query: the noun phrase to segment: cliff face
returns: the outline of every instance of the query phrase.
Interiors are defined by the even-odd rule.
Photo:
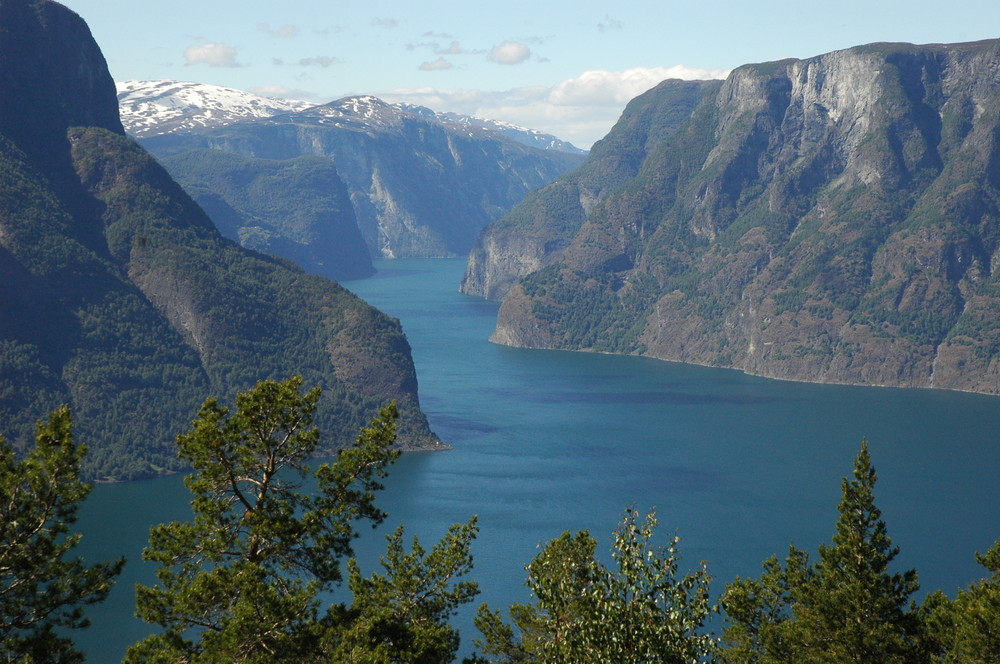
[[[208,148],[255,158],[285,160],[309,154],[330,159],[347,186],[360,229],[372,256],[385,258],[425,256],[440,257],[466,254],[483,227],[509,210],[529,192],[582,163],[582,154],[534,148],[493,133],[483,134],[369,97],[355,97],[301,111],[259,120],[239,122],[226,127],[148,137],[141,142],[160,158],[196,148]]]
[[[690,117],[691,112],[704,95],[718,87],[720,81],[690,81],[668,80],[629,103],[619,121],[607,137],[595,144],[586,162],[579,168],[531,194],[508,214],[485,228],[469,253],[467,267],[461,286],[461,292],[500,301],[518,279],[558,261],[574,236],[600,199],[637,176],[650,150],[654,148]]]
[[[658,358],[739,368],[755,374],[796,380],[945,388],[1000,393],[1000,290],[995,273],[1000,257],[1000,42],[950,45],[875,44],[812,58],[741,67],[696,107],[676,130],[649,150],[636,176],[597,202],[555,263],[522,279],[505,297],[494,340],[509,344],[646,354]]]
[[[375,273],[369,252],[360,232],[347,189],[332,163],[328,159],[312,156],[304,156],[286,160],[255,159],[221,151],[204,149],[190,151],[161,160],[163,165],[210,217],[222,234],[248,248],[290,259],[310,273],[338,280],[364,278]]]
[[[326,452],[352,440],[381,406],[394,399],[401,405],[400,442],[407,447],[439,446],[418,406],[415,374],[408,345],[397,321],[381,314],[333,282],[306,274],[292,264],[240,248],[220,235],[202,211],[144,150],[125,136],[118,121],[114,85],[82,19],[56,3],[34,0],[0,0],[0,77],[7,89],[0,102],[0,383],[0,415],[5,437],[21,445],[32,438],[34,423],[63,402],[71,405],[77,438],[89,445],[87,474],[92,478],[122,479],[146,476],[178,468],[173,439],[187,428],[202,401],[211,395],[225,399],[263,379],[302,374],[307,384],[325,388],[317,416]]]

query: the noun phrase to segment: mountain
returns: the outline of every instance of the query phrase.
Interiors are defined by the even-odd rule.
[[[126,136],[119,118],[115,88],[102,55],[83,19],[54,1],[0,0],[0,167],[0,417],[6,438],[24,446],[33,436],[34,423],[63,402],[71,405],[77,439],[89,445],[86,472],[92,478],[107,480],[142,477],[178,469],[173,439],[188,427],[202,401],[210,395],[226,399],[260,379],[302,374],[306,383],[325,388],[317,416],[327,452],[351,440],[383,404],[395,399],[401,407],[400,444],[408,448],[440,448],[419,408],[416,379],[409,346],[397,320],[385,316],[330,280],[308,274],[286,261],[245,249],[222,237],[207,216],[148,153]]]
[[[139,138],[155,135],[190,131],[196,129],[221,127],[241,120],[267,117],[308,108],[313,105],[309,102],[268,98],[232,88],[189,82],[161,80],[157,81],[125,81],[116,83],[119,108],[123,124],[129,135]]]
[[[372,96],[356,96],[301,110],[266,117],[248,118],[219,127],[198,128],[155,135],[147,130],[140,143],[167,164],[173,176],[184,182],[193,178],[167,159],[193,149],[212,149],[252,158],[282,161],[304,156],[318,156],[332,161],[348,190],[360,231],[372,257],[454,256],[467,254],[482,228],[508,211],[531,191],[579,165],[586,155],[553,137],[497,123],[438,113],[419,107],[389,104]],[[126,128],[133,124],[126,113]]]
[[[517,280],[558,260],[588,215],[603,196],[636,176],[650,151],[683,122],[688,120],[693,109],[705,95],[720,86],[722,81],[694,81],[666,80],[652,91],[632,101],[608,136],[594,145],[587,160],[577,169],[527,196],[524,202],[484,230],[469,254],[467,268],[461,287],[462,292],[500,301]]]
[[[550,134],[519,126],[511,123],[450,112],[438,112],[422,106],[402,103],[393,105],[410,113],[431,119],[481,137],[499,134],[527,146],[585,156],[588,152]]]
[[[198,129],[221,127],[237,121],[264,118],[307,109],[317,105],[311,102],[266,97],[240,90],[210,84],[166,80],[154,81],[130,80],[116,83],[122,122],[128,134],[140,138],[162,134],[181,133]],[[499,134],[528,146],[580,155],[588,152],[552,135],[505,122],[450,112],[438,112],[419,105],[400,103],[389,105],[401,111],[459,128],[482,137]],[[340,102],[374,100],[378,98],[361,96],[345,98]]]
[[[584,167],[536,193],[488,230],[472,253],[464,290],[503,299],[493,341],[514,345],[638,354],[664,359],[736,368],[762,376],[805,381],[957,389],[1000,395],[1000,283],[995,272],[1000,253],[1000,41],[948,45],[872,44],[805,59],[746,65],[720,83],[706,83],[689,98],[676,82],[667,82],[633,101],[607,138],[595,146]],[[586,169],[611,168],[611,185],[597,192],[587,185]],[[501,264],[522,265],[520,273]]]
[[[356,279],[370,276],[375,272],[369,251],[361,234],[347,189],[331,161],[317,156],[302,156],[284,160],[257,159],[211,149],[197,149],[161,159],[162,165],[209,216],[223,235],[238,242],[244,247],[290,259],[310,273],[335,279]]]

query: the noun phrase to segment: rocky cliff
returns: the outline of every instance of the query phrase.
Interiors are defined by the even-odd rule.
[[[222,234],[248,248],[290,259],[310,273],[338,280],[369,277],[375,272],[368,248],[361,234],[347,189],[330,160],[315,156],[303,156],[285,160],[257,159],[216,150],[200,149],[161,159],[163,166],[208,215]]]
[[[187,428],[200,403],[210,395],[226,399],[260,379],[302,374],[307,384],[324,386],[324,395],[317,416],[327,452],[351,440],[383,404],[395,399],[401,405],[400,442],[406,447],[439,447],[418,405],[416,378],[408,345],[397,320],[386,317],[329,280],[307,274],[292,264],[244,249],[222,237],[202,211],[143,149],[126,136],[118,119],[114,85],[99,50],[82,19],[54,1],[0,0],[0,148],[0,414],[5,436],[20,445],[32,438],[34,423],[63,402],[71,405],[78,439],[89,445],[87,475],[102,479],[135,478],[177,469],[174,437]]]
[[[643,354],[659,358],[738,368],[764,376],[807,381],[945,388],[1000,394],[1000,285],[995,274],[1000,258],[1000,41],[950,45],[873,44],[810,58],[744,66],[703,96],[682,122],[655,139],[647,129],[631,133],[628,146],[643,145],[642,162],[635,175],[599,199],[567,239],[556,260],[518,281],[504,299],[493,340],[508,344]],[[544,212],[522,206],[509,216],[546,218]],[[656,103],[656,89],[636,103]]]
[[[636,176],[648,156],[648,151],[655,148],[685,121],[705,94],[721,85],[721,81],[692,81],[668,80],[630,103],[609,135],[594,145],[589,157],[581,167],[531,194],[508,214],[484,229],[468,256],[467,268],[461,286],[461,292],[500,301],[517,280],[558,260],[598,201]]]
[[[453,256],[466,254],[483,228],[507,212],[530,192],[580,164],[585,156],[579,151],[533,147],[482,126],[454,120],[421,108],[391,105],[371,96],[353,97],[296,112],[233,123],[225,127],[144,137],[141,143],[162,159],[195,148],[207,148],[259,159],[285,160],[305,155],[320,156],[331,160],[347,186],[361,232],[373,257]],[[175,176],[184,179],[184,174],[174,169]]]

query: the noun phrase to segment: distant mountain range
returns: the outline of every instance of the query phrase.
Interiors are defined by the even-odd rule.
[[[747,65],[734,70],[726,81],[666,81],[631,102],[609,135],[595,145],[583,166],[536,192],[484,231],[471,255],[462,290],[503,301],[493,340],[510,345],[624,353],[740,369],[757,375],[805,381],[954,389],[1000,394],[1000,46],[998,40],[952,45],[871,44],[806,59]]]
[[[271,117],[278,114],[303,110],[314,105],[308,102],[270,98],[231,88],[198,83],[162,80],[158,81],[132,81],[116,82],[120,116],[127,133],[136,138],[224,126],[247,119]]]
[[[306,384],[324,388],[315,421],[323,433],[322,448],[325,453],[351,442],[382,406],[393,400],[400,404],[399,444],[410,449],[441,449],[419,406],[416,376],[408,344],[399,324],[330,280],[308,274],[288,261],[242,248],[222,236],[202,210],[146,151],[124,134],[113,83],[102,55],[83,20],[60,4],[43,0],[4,0],[0,10],[0,211],[0,433],[22,448],[33,438],[35,423],[61,404],[71,405],[76,439],[89,445],[86,473],[90,479],[117,480],[149,476],[181,469],[173,441],[188,428],[203,400],[214,395],[223,403],[261,379],[302,375]],[[338,196],[303,203],[316,209],[348,205],[345,190]],[[265,179],[297,178],[296,172],[264,172]]]
[[[228,236],[254,248],[301,260],[308,270],[342,278],[370,274],[370,257],[454,256],[467,254],[482,228],[511,209],[530,192],[580,164],[587,153],[552,136],[507,124],[401,104],[390,104],[371,96],[355,96],[316,106],[266,99],[218,86],[158,81],[118,83],[123,125],[160,159],[172,174],[205,207]],[[340,218],[332,223],[342,228],[356,222],[369,256],[354,253],[350,269],[342,269],[351,242],[337,245],[333,254],[327,256],[322,230],[309,234],[316,241],[285,235],[283,222],[267,225],[271,216],[248,199],[234,200],[232,183],[247,177],[247,163],[231,158],[215,158],[211,178],[203,168],[190,172],[197,159],[173,159],[186,151],[207,149],[251,159],[284,162],[306,156],[330,160],[348,193],[355,219]],[[321,199],[340,187],[324,176],[314,178],[306,196]],[[294,190],[282,190],[280,181],[271,179],[266,199],[301,196],[302,177]],[[228,221],[214,218],[220,202],[227,208]],[[320,216],[314,220],[321,227],[330,216]],[[318,264],[302,257],[315,256]]]
[[[377,123],[379,114],[384,114],[383,102],[376,97],[364,95],[344,98],[326,104],[266,97],[236,89],[208,84],[167,80],[153,81],[131,81],[116,82],[122,122],[127,132],[137,138],[225,126],[239,121],[266,118],[322,106],[338,109],[342,118],[368,118]],[[399,103],[387,107],[459,128],[481,137],[499,134],[530,147],[582,155],[587,152],[552,135],[505,122],[448,112],[438,112],[419,105]],[[328,115],[337,115],[337,111],[331,110]]]

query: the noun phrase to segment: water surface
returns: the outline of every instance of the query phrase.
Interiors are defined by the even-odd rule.
[[[527,599],[523,568],[543,543],[567,530],[587,529],[604,544],[626,506],[658,511],[663,541],[675,533],[682,537],[681,552],[690,567],[705,559],[720,584],[736,575],[757,575],[765,557],[785,554],[790,542],[811,552],[832,537],[843,476],[848,475],[862,439],[867,437],[879,478],[875,496],[894,542],[900,546],[899,569],[917,568],[924,590],[940,588],[950,594],[983,574],[972,556],[1000,538],[1000,501],[996,500],[1000,470],[1000,398],[941,391],[812,385],[756,378],[736,372],[630,357],[505,348],[488,343],[498,305],[456,292],[465,263],[460,260],[379,261],[376,277],[344,284],[401,322],[413,348],[422,405],[434,430],[453,451],[404,456],[393,469],[380,503],[392,516],[378,533],[367,533],[358,550],[366,570],[374,570],[385,533],[402,522],[428,546],[452,524],[478,514],[481,532],[473,551],[483,599],[496,608]],[[88,556],[127,555],[131,563],[108,603],[91,610],[95,626],[79,640],[94,662],[119,662],[125,647],[149,631],[132,617],[135,580],[151,581],[152,570],[138,561],[151,523],[187,517],[187,495],[178,476],[147,482],[97,487],[84,508]],[[475,635],[467,611],[460,620],[465,652]]]

